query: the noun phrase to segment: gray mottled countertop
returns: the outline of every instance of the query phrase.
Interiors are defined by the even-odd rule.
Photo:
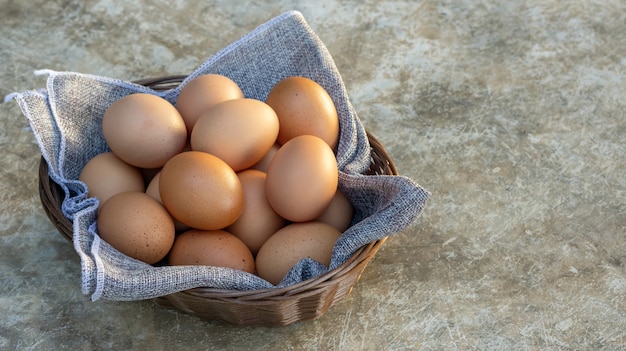
[[[415,224],[391,237],[374,258],[349,297],[318,319],[281,328],[237,328],[205,321],[146,302],[92,301],[80,291],[80,262],[71,245],[56,231],[43,212],[37,192],[38,146],[16,103],[0,104],[0,350],[237,350],[241,349],[276,350],[332,349],[337,350],[614,350],[626,348],[626,94],[626,4],[622,1],[370,1],[328,1],[315,5],[298,1],[249,2],[244,5],[225,1],[28,1],[0,0],[0,95],[44,87],[45,77],[32,74],[38,68],[80,72],[129,80],[190,72],[202,61],[272,17],[288,10],[300,10],[334,57],[361,120],[386,146],[403,175],[411,177],[433,193],[427,207]]]

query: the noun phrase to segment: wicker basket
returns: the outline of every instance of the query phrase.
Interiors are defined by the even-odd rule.
[[[335,303],[347,297],[370,261],[387,238],[384,238],[361,248],[345,263],[333,270],[297,284],[282,288],[274,288],[248,291],[226,290],[207,288],[195,288],[152,299],[159,305],[171,307],[204,319],[220,321],[239,326],[285,326],[296,322],[313,319],[322,315]],[[46,161],[42,157],[40,161],[39,176],[39,193],[45,211],[49,219],[66,239],[72,241],[73,229],[72,224],[63,214],[61,209],[64,193],[60,186],[50,178]],[[367,175],[397,175],[397,168],[382,145],[375,137],[368,133],[368,137],[372,151],[372,162]],[[170,89],[181,83],[185,76],[170,76],[158,78],[141,80],[136,82],[160,91]]]

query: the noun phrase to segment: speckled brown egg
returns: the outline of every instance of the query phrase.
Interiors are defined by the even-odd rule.
[[[331,225],[336,228],[341,232],[343,232],[349,228],[354,212],[354,208],[349,200],[340,189],[337,189],[336,193],[328,206],[321,215],[316,218],[317,221],[323,222]]]
[[[97,155],[88,161],[81,171],[78,179],[88,186],[88,196],[98,198],[101,206],[107,200],[114,195],[126,191],[137,191],[142,192],[145,185],[143,175],[140,169],[125,162],[120,159],[111,152],[107,152]]]
[[[184,121],[174,106],[165,99],[155,95],[144,93],[136,93],[121,98],[112,103],[105,112],[102,121],[102,131],[107,144],[115,155],[129,164],[142,168],[158,168],[164,165],[166,161],[183,150],[187,140],[187,132]]]
[[[119,251],[130,257],[140,260],[149,264],[155,264],[165,257],[169,251],[174,241],[175,233],[174,222],[165,208],[157,201],[143,192],[124,192],[115,195],[106,201],[102,206],[97,218],[97,227],[98,233],[101,238]]]
[[[293,138],[300,135],[314,135],[324,140],[335,151],[339,138],[339,121],[336,108],[332,99],[326,90],[319,84],[313,80],[305,77],[294,76],[282,79],[270,91],[266,101],[275,111],[280,122],[280,129],[277,139],[281,145]]]
[[[295,264],[302,259],[309,257],[327,266],[329,266],[334,246],[341,233],[335,228],[325,223],[312,221],[313,222],[295,223],[285,226],[273,235],[266,241],[257,254],[256,259],[256,267],[258,276],[266,280],[275,285],[277,285]]]
[[[254,259],[251,252],[243,242],[235,236],[223,230],[189,230],[177,236],[168,257],[169,265],[202,265],[231,268],[251,273],[255,273],[255,266]]]
[[[276,114],[269,105],[259,100],[253,99],[233,99],[216,104],[201,114],[194,127],[191,136],[191,149],[198,151],[202,151],[210,153],[225,161],[233,170],[238,171],[248,168],[261,160],[275,143],[279,128],[279,123]]]
[[[145,193],[158,201],[162,204],[162,201],[160,196],[159,187],[160,171],[154,175],[146,188]],[[191,229],[186,225],[179,221],[173,218],[175,225],[175,229],[177,233],[179,233]]]
[[[238,219],[231,225],[226,230],[235,235],[243,241],[249,248],[253,254],[256,254],[264,242],[279,229],[284,226],[286,222],[284,218],[277,214],[270,205],[265,194],[265,189],[266,173],[253,169],[248,169],[238,173],[244,192],[244,207],[242,212]]]
[[[242,186],[235,172],[223,161],[217,157],[208,153],[197,151],[187,151],[174,156],[165,164],[160,173],[159,186],[159,192],[162,202],[174,218],[192,228],[209,230],[222,229],[233,223],[242,212],[244,199]]]
[[[303,135],[291,139],[278,150],[271,161],[267,172],[266,187],[267,198],[273,209],[282,217],[294,222],[302,222],[312,220],[319,216],[329,204],[335,194],[338,184],[338,172],[336,160],[333,152],[325,141],[317,137],[309,135]]]
[[[196,122],[200,115],[210,107],[218,103],[229,100],[243,98],[244,96],[242,91],[235,81],[226,76],[217,74],[204,74],[193,79],[188,82],[182,87],[176,102],[176,106],[184,121],[190,135]]]

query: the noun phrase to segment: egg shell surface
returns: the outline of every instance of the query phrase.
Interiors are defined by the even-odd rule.
[[[280,80],[270,91],[266,101],[275,111],[280,121],[280,129],[277,139],[280,144],[284,144],[289,140],[300,135],[314,135],[320,137],[335,151],[339,138],[339,121],[337,111],[333,101],[329,94],[320,84],[309,78],[298,76],[292,76]]]
[[[286,224],[286,220],[276,213],[270,205],[265,194],[265,188],[266,174],[261,171],[253,169],[248,169],[238,173],[244,192],[244,207],[242,212],[238,219],[226,229],[231,233],[241,239],[249,248],[253,254],[256,254],[264,242],[273,234]]]
[[[106,142],[114,154],[129,164],[142,168],[157,168],[162,166],[173,156],[181,152],[187,142],[187,132],[184,121],[174,106],[166,100],[158,96],[145,93],[136,93],[121,98],[113,102],[104,113],[102,120],[102,131]]]
[[[238,171],[248,168],[259,162],[275,143],[279,128],[279,123],[276,114],[270,106],[259,100],[253,99],[235,99],[222,102],[213,106],[201,114],[196,123],[191,134],[191,146],[192,150],[208,152],[225,161],[233,170]]]
[[[255,267],[254,259],[251,252],[243,242],[235,236],[223,230],[197,230],[193,229],[178,235],[169,254],[168,259],[170,265],[202,265],[231,268],[241,270],[250,273],[255,273]]]
[[[191,80],[184,85],[180,92],[175,105],[181,115],[190,135],[197,120],[202,113],[212,106],[218,103],[229,100],[243,98],[244,95],[237,83],[232,80],[228,77],[218,74],[203,74]]]
[[[198,151],[187,151],[174,156],[165,164],[160,173],[159,184],[159,192],[162,202],[175,219],[192,228],[210,230],[221,229],[230,225],[238,218],[242,211],[244,198],[242,185],[234,171],[222,160],[211,154]]]
[[[271,161],[267,172],[266,187],[266,193],[269,203],[276,212],[287,220],[295,222],[304,222],[314,219],[322,213],[330,203],[336,191],[338,184],[338,172],[336,159],[328,144],[321,139],[311,135],[303,135],[291,139],[278,150]]]
[[[274,285],[278,285],[282,279],[296,263],[302,259],[309,257],[327,266],[330,264],[333,249],[335,244],[341,233],[335,228],[325,223],[312,221],[303,223],[293,223],[286,226],[281,229],[273,235],[266,241],[257,254],[256,259],[256,264],[257,274]]]
[[[173,244],[175,235],[175,229],[173,220],[165,208],[157,201],[143,192],[124,192],[115,195],[106,201],[101,207],[97,220],[97,227],[98,233],[101,238],[119,251],[131,257],[150,264],[155,264],[166,256]]]
[[[85,164],[79,175],[79,180],[85,183],[88,189],[88,196],[98,198],[99,202],[99,207],[112,196],[119,193],[127,191],[137,191],[142,192],[145,185],[142,170],[123,161],[111,152],[105,152],[95,156]]]

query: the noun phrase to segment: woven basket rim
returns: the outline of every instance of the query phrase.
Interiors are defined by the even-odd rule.
[[[334,303],[347,295],[360,276],[365,267],[388,238],[387,237],[365,245],[355,252],[348,260],[338,267],[323,274],[289,286],[252,290],[231,290],[203,287],[199,287],[185,290],[153,299],[157,304],[176,308],[185,312],[198,315],[207,319],[215,319],[238,325],[266,325],[270,326],[285,325],[301,320],[314,318],[320,315]],[[338,293],[334,290],[330,301],[323,301],[322,305],[312,308],[315,312],[294,317],[296,319],[262,320],[243,320],[239,317],[227,316],[207,316],[198,311],[186,306],[186,299],[201,299],[219,304],[240,305],[271,305],[275,303],[283,303],[291,299],[305,299],[309,296],[319,294],[322,289],[332,290],[337,288],[337,281],[351,275],[345,279],[354,280],[347,292]],[[39,170],[39,194],[45,213],[61,235],[71,242],[73,234],[73,226],[71,221],[64,216],[61,207],[65,194],[61,187],[51,178],[46,160],[41,156]],[[381,142],[368,131],[366,131],[370,145],[372,158],[370,168],[365,175],[399,175],[395,164]],[[187,76],[179,75],[136,80],[135,83],[147,86],[157,91],[170,89],[176,87]]]

